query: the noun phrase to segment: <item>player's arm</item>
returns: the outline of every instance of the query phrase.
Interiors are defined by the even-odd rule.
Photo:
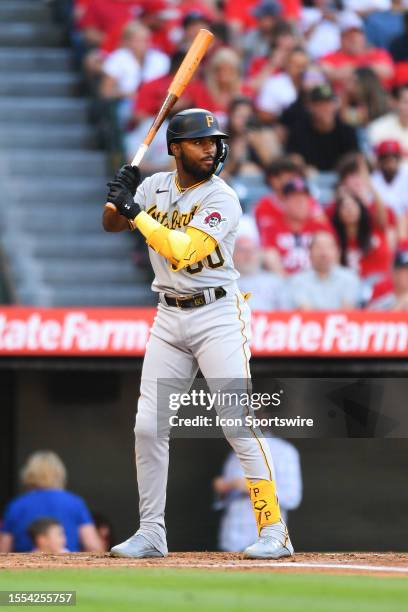
[[[214,479],[213,484],[214,491],[219,495],[225,495],[233,491],[238,491],[243,493],[248,494],[248,490],[245,478],[244,477],[230,478],[226,478],[221,476]]]
[[[79,538],[83,550],[91,552],[103,552],[103,546],[102,542],[94,525],[92,524],[83,524],[79,526]]]
[[[112,210],[109,205],[104,208],[103,224],[106,231],[121,231],[126,228],[137,229],[145,236],[148,245],[171,262],[175,271],[202,260],[211,253],[217,245],[217,241],[203,231],[189,226],[185,233],[167,228],[162,225],[145,212],[140,210],[139,204],[133,200],[140,180],[140,175],[137,168],[130,166],[123,166],[115,176],[114,180],[108,184],[110,188],[108,195],[108,202],[115,205],[116,211]]]
[[[129,223],[138,229],[144,236],[148,245],[161,255],[168,259],[173,265],[173,270],[178,271],[189,265],[199,262],[213,252],[217,244],[216,240],[204,232],[193,227],[187,227],[185,233],[167,228],[163,226],[145,212],[141,211],[133,219],[129,219]]]

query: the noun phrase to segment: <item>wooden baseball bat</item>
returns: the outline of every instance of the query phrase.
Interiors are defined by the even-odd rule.
[[[169,87],[166,97],[143,142],[139,147],[130,165],[139,166],[147,150],[165,119],[176,102],[180,97],[196,70],[206,52],[214,37],[212,33],[205,29],[200,29],[184,58]],[[116,207],[110,202],[105,205],[116,210]]]

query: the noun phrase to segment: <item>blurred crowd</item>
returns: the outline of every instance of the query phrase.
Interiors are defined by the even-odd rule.
[[[8,502],[0,517],[0,553],[17,552],[21,553],[58,554],[83,551],[101,553],[108,552],[116,541],[111,521],[104,514],[90,512],[84,499],[66,489],[67,471],[62,459],[54,452],[41,450],[33,453],[28,457],[20,472],[21,493]],[[221,475],[213,480],[213,487],[216,498],[212,509],[221,512],[218,542],[220,551],[241,552],[257,538],[257,531],[245,477],[236,454],[230,450],[221,471]],[[275,476],[283,519],[288,522],[288,512],[297,508],[301,504],[303,484],[299,452],[289,441],[266,434],[266,439],[274,458]]]
[[[113,540],[112,526],[109,520],[99,514],[91,515],[86,503],[82,498],[66,489],[67,477],[67,470],[60,457],[52,451],[37,451],[28,457],[20,472],[20,482],[23,492],[6,504],[0,525],[0,553],[19,552],[33,552],[53,554],[82,551],[101,552],[109,550]]]
[[[192,40],[202,27],[211,30],[216,37],[199,70],[173,111],[200,106],[215,113],[229,137],[230,152],[222,175],[239,194],[245,213],[238,237],[235,259],[241,275],[241,288],[253,292],[252,307],[263,309],[326,309],[331,308],[408,309],[408,0],[139,0],[53,0],[59,19],[68,25],[67,32],[93,102],[94,118],[114,168],[133,156],[161,104],[173,76]],[[174,168],[166,146],[164,125],[147,153],[142,169],[145,174]]]

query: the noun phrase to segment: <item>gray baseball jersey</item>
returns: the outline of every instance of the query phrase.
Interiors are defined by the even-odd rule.
[[[169,460],[169,439],[171,424],[168,418],[163,431],[162,417],[158,411],[158,396],[164,388],[158,386],[161,380],[169,382],[173,393],[187,393],[199,368],[206,379],[210,389],[222,378],[228,381],[243,380],[246,385],[250,376],[249,362],[250,352],[250,309],[235,281],[239,276],[233,265],[232,256],[241,210],[237,196],[219,177],[213,177],[184,192],[179,190],[175,181],[175,172],[154,174],[140,185],[134,200],[150,215],[165,226],[175,230],[184,231],[187,225],[202,230],[216,239],[218,247],[204,260],[174,273],[169,262],[150,248],[149,253],[155,276],[153,291],[185,295],[221,285],[226,288],[226,295],[221,299],[197,308],[182,309],[159,302],[144,359],[135,429],[136,443],[135,448],[139,497],[140,527],[138,532],[163,555],[167,553],[165,525],[165,507]],[[229,441],[240,459],[245,476],[252,480],[273,480],[273,462],[268,444],[253,428],[245,437],[228,436]],[[158,435],[158,418],[162,426]],[[223,415],[223,406],[218,410]]]
[[[184,232],[188,225],[203,231],[214,238],[218,243],[216,249],[203,260],[176,272],[172,271],[172,267],[168,260],[149,247],[149,254],[155,277],[152,286],[153,291],[185,295],[207,288],[226,285],[234,281],[239,277],[239,273],[235,270],[232,257],[239,220],[242,212],[237,195],[221,178],[214,176],[198,185],[181,192],[176,183],[176,172],[157,173],[145,179],[137,189],[135,200],[143,210],[166,227]]]

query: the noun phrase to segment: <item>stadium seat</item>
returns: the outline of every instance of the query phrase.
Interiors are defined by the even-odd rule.
[[[88,122],[89,101],[81,96],[81,79],[75,69],[71,50],[63,47],[65,33],[52,21],[49,5],[43,2],[3,0],[0,4],[0,179],[3,188],[0,197],[0,234],[11,287],[18,303],[51,306],[76,305],[126,305],[151,304],[157,300],[150,292],[151,272],[135,266],[133,254],[137,244],[134,233],[107,234],[102,230],[101,219],[108,177],[106,154],[99,150],[96,132]]]
[[[240,200],[244,212],[248,212],[255,203],[268,192],[268,188],[265,183],[263,176],[259,174],[254,175],[243,175],[232,178],[229,182],[231,186],[236,192]]]

